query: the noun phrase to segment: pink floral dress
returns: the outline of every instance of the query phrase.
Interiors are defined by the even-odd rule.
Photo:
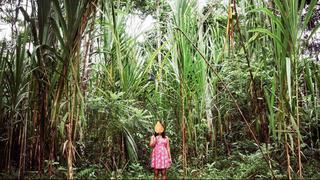
[[[162,138],[161,136],[157,136],[156,139],[156,143],[152,152],[151,157],[151,167],[155,169],[165,169],[171,166],[171,160],[169,156],[169,151],[168,153],[167,147],[168,139],[166,138]]]

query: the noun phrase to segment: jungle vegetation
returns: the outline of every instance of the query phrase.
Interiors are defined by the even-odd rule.
[[[0,22],[9,27],[10,31],[0,42],[0,178],[120,178],[151,178],[149,137],[153,134],[153,128],[156,121],[161,120],[166,128],[166,134],[170,138],[173,163],[167,178],[260,178],[273,179],[320,178],[320,29],[320,2],[316,0],[210,0],[203,1],[189,0],[22,0],[1,0],[0,5]],[[141,20],[149,18],[154,19],[148,30],[131,33],[139,22],[135,19],[129,21],[133,15]]]

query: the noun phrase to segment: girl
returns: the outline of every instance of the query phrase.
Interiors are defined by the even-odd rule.
[[[170,167],[171,163],[171,156],[169,142],[169,138],[165,135],[164,128],[160,122],[158,121],[156,125],[155,126],[155,134],[151,137],[150,142],[150,146],[153,148],[151,156],[151,166],[154,170],[154,180],[158,180],[158,176],[160,170],[161,173],[161,179],[164,180],[166,179],[166,169]]]

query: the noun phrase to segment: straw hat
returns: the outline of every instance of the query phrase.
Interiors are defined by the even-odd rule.
[[[163,133],[164,129],[163,125],[158,121],[157,122],[155,126],[155,132],[159,134],[159,133]]]

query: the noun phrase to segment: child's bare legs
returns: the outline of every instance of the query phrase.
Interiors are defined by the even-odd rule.
[[[159,170],[158,169],[154,169],[154,180],[158,180],[158,178]]]
[[[161,178],[162,180],[166,180],[166,169],[162,169],[161,172]]]
[[[166,180],[166,169],[154,169],[154,180],[158,180],[159,172],[160,170],[161,174],[161,180]]]

